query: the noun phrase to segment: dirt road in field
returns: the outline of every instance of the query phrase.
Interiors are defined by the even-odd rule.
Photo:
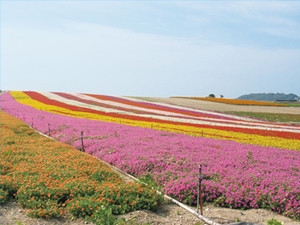
[[[233,105],[221,103],[212,102],[200,100],[185,99],[179,98],[173,98],[151,97],[136,97],[136,98],[147,101],[161,103],[165,103],[180,106],[190,107],[196,109],[215,111],[223,112],[230,111],[253,112],[275,113],[290,114],[299,114],[300,116],[300,107],[284,107],[262,106],[245,106]]]

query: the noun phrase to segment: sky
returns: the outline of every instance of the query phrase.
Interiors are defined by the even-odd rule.
[[[92,93],[121,96],[147,96],[151,97],[194,96],[222,95],[226,98],[236,98],[244,94],[257,93],[293,93],[300,96],[300,1],[188,1],[160,0],[144,1],[140,0],[98,1],[62,1],[58,0],[46,1],[41,0],[29,1],[1,0],[1,59],[0,90],[11,90],[54,91],[77,93]]]

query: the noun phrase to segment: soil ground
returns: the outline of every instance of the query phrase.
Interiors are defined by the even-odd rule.
[[[145,225],[202,225],[206,224],[200,219],[191,213],[173,203],[168,204],[166,203],[161,206],[155,213],[147,210],[137,211],[120,216],[126,220],[128,224],[132,224],[136,225],[140,224]],[[281,216],[269,211],[261,209],[239,210],[215,207],[211,205],[207,205],[203,207],[203,216],[211,220],[220,224],[226,224],[243,221],[244,222],[251,222],[264,225],[271,219],[274,218],[281,222],[284,222],[284,225],[300,225],[300,221],[294,221],[288,218]],[[27,217],[24,211],[18,203],[14,201],[10,201],[0,206],[0,224],[3,225],[61,225],[76,225],[93,224],[87,222],[81,218],[72,218],[72,216],[68,215],[58,219],[40,219]]]

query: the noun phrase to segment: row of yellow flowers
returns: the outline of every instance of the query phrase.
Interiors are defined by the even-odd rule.
[[[80,152],[70,146],[45,137],[36,132],[20,120],[0,110],[0,128],[1,132],[0,139],[0,204],[5,202],[11,197],[15,197],[22,206],[27,209],[28,215],[34,217],[59,217],[66,212],[81,217],[92,217],[96,215],[103,205],[107,211],[109,208],[113,214],[120,214],[139,209],[156,209],[163,198],[156,194],[154,190],[137,183],[125,183],[123,179],[105,164],[90,155]]]
[[[98,115],[93,113],[89,113],[74,111],[64,108],[45,104],[35,100],[31,99],[29,96],[22,92],[11,92],[11,95],[19,102],[33,107],[39,110],[71,116],[81,118],[85,118],[95,120],[99,120],[108,122],[119,123],[127,125],[134,126],[149,128],[173,132],[182,133],[194,136],[201,136],[209,138],[219,139],[232,140],[243,143],[259,145],[264,146],[276,147],[286,149],[296,150],[300,150],[300,140],[280,138],[280,137],[263,136],[254,134],[247,134],[239,132],[221,130],[202,127],[195,127],[183,125],[166,123],[162,123],[145,121],[133,120],[102,115]]]

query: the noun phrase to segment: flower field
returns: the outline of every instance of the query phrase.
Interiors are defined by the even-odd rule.
[[[75,95],[59,93],[16,92],[11,92],[12,97],[19,102],[30,106],[36,109],[58,114],[67,115],[79,118],[85,118],[109,122],[120,123],[126,125],[142,127],[146,127],[159,130],[182,133],[194,136],[201,136],[209,138],[232,140],[239,142],[258,145],[275,147],[287,149],[300,150],[300,127],[284,125],[277,125],[272,123],[253,121],[248,119],[216,113],[205,111],[188,109],[181,107],[177,107],[153,104],[114,97],[104,96],[97,96],[91,100],[91,96],[79,94]],[[128,111],[129,110],[138,110],[140,114]],[[35,118],[27,113],[29,118]],[[106,105],[99,106],[101,103]]]
[[[10,92],[0,96],[2,110],[19,118],[35,129],[67,144],[71,145],[107,162],[136,177],[151,176],[165,193],[187,204],[196,204],[198,166],[201,164],[206,178],[203,182],[204,190],[204,200],[215,203],[216,205],[235,208],[263,208],[270,209],[280,214],[300,220],[300,131],[299,127],[257,121],[205,111],[145,102],[131,99],[107,96],[79,94],[23,92]]]
[[[260,101],[249,100],[237,99],[221,98],[203,97],[184,97],[176,96],[176,98],[183,98],[197,100],[208,101],[221,103],[237,105],[248,105],[267,106],[272,106],[281,107],[285,107],[288,105],[284,104],[272,102]]]
[[[156,194],[155,191],[136,183],[126,183],[114,172],[105,164],[91,156],[75,150],[70,146],[45,137],[39,134],[29,127],[22,121],[0,111],[1,120],[0,153],[0,204],[5,202],[8,198],[15,197],[22,206],[27,209],[28,216],[45,218],[54,217],[60,217],[64,212],[68,212],[77,217],[95,217],[104,206],[106,210],[110,210],[114,214],[123,214],[134,210],[143,209],[148,209],[155,210],[162,200],[162,197]]]

